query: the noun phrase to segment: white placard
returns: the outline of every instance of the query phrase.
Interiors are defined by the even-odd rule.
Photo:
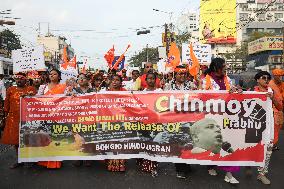
[[[161,73],[166,74],[173,71],[170,67],[166,67],[166,61],[168,60],[165,59],[161,59],[158,63],[157,61],[157,65],[158,73]]]
[[[166,47],[158,47],[159,57],[159,59],[166,59],[167,57],[166,51]]]
[[[212,56],[211,45],[209,44],[203,44],[199,43],[195,42],[197,43],[193,43],[193,50],[195,55],[199,61],[200,65],[210,65]],[[191,65],[190,51],[190,47],[189,49],[190,44],[182,44],[182,62],[187,64],[190,63]]]
[[[78,70],[72,67],[72,68],[68,66],[67,69],[65,69],[60,66],[61,76],[61,83],[65,83],[67,79],[73,78],[77,79],[78,74]]]
[[[0,74],[4,74],[4,70],[3,61],[0,60]]]
[[[44,58],[44,49],[42,45],[34,47],[30,47],[14,50],[12,51],[13,69],[13,73],[24,72],[32,71],[37,70],[46,70],[46,68]]]

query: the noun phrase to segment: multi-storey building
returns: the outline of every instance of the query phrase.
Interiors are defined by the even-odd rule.
[[[249,35],[254,32],[270,32],[276,35],[282,35],[282,29],[284,26],[284,0],[237,0],[238,5],[237,6],[237,23],[238,45],[240,45],[242,41],[248,39]]]
[[[45,61],[48,67],[58,67],[62,60],[63,52],[64,47],[67,47],[67,55],[70,60],[74,55],[74,49],[70,46],[72,45],[67,44],[66,39],[65,37],[59,36],[47,35],[49,36],[38,36],[37,41],[38,44],[40,44],[44,45],[45,52],[44,53],[45,57]]]

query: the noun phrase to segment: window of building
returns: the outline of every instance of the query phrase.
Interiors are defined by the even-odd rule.
[[[259,13],[258,18],[260,21],[264,21],[265,19],[265,13],[261,14],[260,15]]]
[[[275,33],[277,29],[273,28],[267,28],[266,32]]]
[[[258,3],[257,5],[257,9],[261,9],[265,8],[266,4],[262,3]]]
[[[275,13],[275,17],[279,19],[282,19],[283,17],[283,13]]]
[[[248,20],[248,13],[240,13],[240,20],[243,21]]]
[[[282,29],[280,28],[274,28],[276,29],[272,29],[274,30],[274,34],[280,35],[281,33],[282,35]]]
[[[283,10],[283,4],[282,3],[278,3],[274,6],[276,6],[278,10]]]
[[[239,5],[241,9],[248,9],[248,4],[244,3],[240,3]]]
[[[255,3],[255,0],[247,0],[247,3]]]

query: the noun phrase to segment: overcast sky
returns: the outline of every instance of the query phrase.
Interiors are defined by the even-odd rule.
[[[114,45],[118,56],[127,46],[127,44],[132,44],[128,54],[129,56],[140,50],[148,44],[153,47],[161,45],[161,34],[164,30],[163,27],[158,27],[150,28],[151,34],[136,36],[136,30],[145,27],[147,29],[152,26],[162,26],[165,22],[169,22],[170,18],[169,14],[153,11],[153,8],[169,12],[173,12],[173,19],[174,23],[183,13],[197,11],[199,6],[199,0],[79,0],[50,0],[46,1],[38,0],[1,0],[1,10],[12,9],[11,17],[19,17],[22,19],[16,21],[16,25],[8,27],[14,30],[17,34],[21,35],[21,39],[25,45],[35,45],[38,32],[38,23],[43,22],[41,25],[41,34],[47,34],[47,24],[44,22],[49,22],[51,33],[55,35],[64,35],[72,45],[78,58],[82,56],[88,56],[92,58],[88,60],[90,65],[101,65],[105,62],[103,58],[104,53]],[[91,31],[79,31],[81,30],[93,30]],[[1,31],[4,27],[1,27]]]

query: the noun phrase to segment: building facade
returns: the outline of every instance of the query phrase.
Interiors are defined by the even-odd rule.
[[[276,35],[282,35],[282,29],[284,26],[284,0],[237,0],[238,5],[237,6],[237,29],[238,27],[237,36],[237,44],[240,45],[242,41],[247,40],[250,35],[254,32],[270,32]]]
[[[44,53],[46,65],[50,68],[53,67],[58,68],[60,63],[62,63],[63,51],[63,50],[66,45],[67,49],[67,55],[69,59],[70,60],[74,55],[74,49],[70,46],[72,45],[67,44],[66,39],[67,38],[60,36],[56,36],[51,35],[47,36],[38,36],[37,41],[38,44],[40,45],[44,45],[45,52]]]

